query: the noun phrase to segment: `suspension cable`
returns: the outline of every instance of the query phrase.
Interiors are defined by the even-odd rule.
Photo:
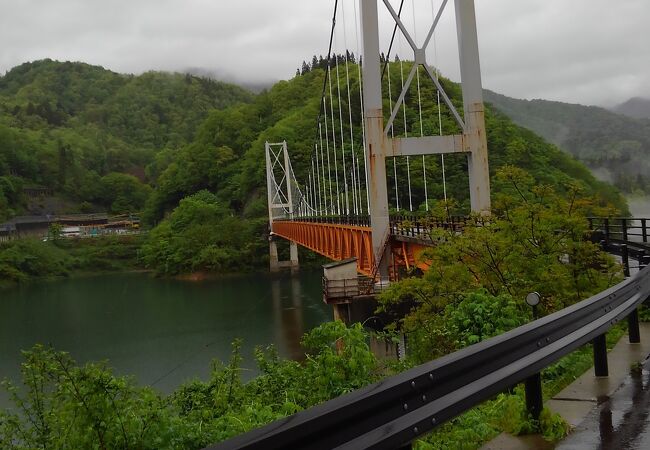
[[[320,176],[318,176],[318,182],[317,184],[318,188],[319,208],[322,210],[320,211],[324,210],[323,205],[321,191],[321,181]],[[318,145],[317,143],[315,147],[316,161],[316,173],[319,175],[320,173],[320,168],[318,154]]]
[[[392,49],[397,30],[398,26],[396,22],[395,24],[392,33],[388,51],[386,55],[386,59],[382,71],[381,79],[383,80],[384,75],[387,69],[387,63],[390,59]],[[404,4],[404,0],[401,0],[400,6],[398,12],[397,17],[400,18]],[[400,32],[401,35],[401,29]]]
[[[441,153],[441,167],[442,171],[443,193],[443,197],[446,205],[447,203],[447,188],[446,183],[445,160],[444,153]],[[437,102],[439,131],[439,135],[443,136],[442,125],[441,102],[440,99],[440,92],[437,88]],[[434,64],[436,79],[439,80],[439,71],[437,65],[437,50],[436,33],[434,29],[433,37],[434,59]],[[435,21],[435,11],[434,4],[433,0],[431,0],[431,6],[432,16]]]
[[[333,200],[332,185],[331,172],[330,159],[329,144],[326,148],[327,160],[327,168],[329,187],[329,206],[330,204],[329,213],[333,213],[334,208],[333,207]],[[322,147],[322,143],[323,139],[322,136],[322,127],[319,122],[319,132],[321,143],[321,149]],[[326,136],[327,134],[327,124],[326,126]]]
[[[406,156],[407,168],[407,175],[409,206],[409,210],[413,212],[412,197],[411,181],[410,170],[410,160],[409,156]],[[401,105],[403,112],[404,132],[405,138],[408,138],[407,120],[406,113],[406,103],[404,100]],[[403,62],[401,57],[400,60],[400,75],[402,91],[404,90],[404,77]],[[398,36],[400,51],[401,52],[402,48],[402,44],[401,33]]]
[[[324,211],[326,215],[328,214],[327,191],[326,187],[325,168],[323,154],[323,149],[320,145],[320,167],[322,176],[322,193],[324,204]],[[318,153],[316,156],[318,161]]]
[[[355,33],[357,50],[358,60],[357,64],[358,66],[359,90],[359,97],[361,114],[363,155],[365,182],[366,192],[367,210],[369,215],[371,211],[370,202],[369,187],[367,161],[367,153],[365,131],[365,120],[364,105],[362,83],[362,74],[361,70],[362,60],[360,49],[359,32],[359,27],[360,25],[358,21],[356,2],[353,2],[354,7],[355,27]]]
[[[393,168],[395,191],[396,204],[396,208],[399,212],[400,209],[399,196],[398,186],[397,167],[397,158],[393,156]],[[386,63],[387,70],[388,90],[389,98],[389,102],[391,110],[393,109],[392,90],[391,86],[390,63],[388,60]],[[394,137],[394,123],[391,123],[390,131],[392,140]]]
[[[420,128],[420,137],[423,137],[423,127],[422,110],[421,93],[420,80],[419,71],[420,73],[419,65],[415,60],[413,64],[417,64],[416,71],[417,92],[418,96],[418,105]],[[428,201],[428,194],[426,174],[426,169],[425,156],[423,153],[422,158],[423,176],[425,199],[425,208],[427,212],[429,210]],[[412,6],[413,32],[414,41],[417,43],[417,27],[415,13],[415,5],[414,0],[411,0]]]
[[[345,16],[345,2],[343,2],[341,11],[343,20],[343,29],[344,45],[346,53],[345,54],[345,62],[346,82],[347,98],[350,133],[350,142],[352,165],[352,181],[353,189],[354,211],[355,215],[360,214],[360,192],[357,193],[357,177],[356,170],[354,136],[352,120],[352,113],[351,102],[350,87],[349,64],[349,53],[347,43],[347,30]]]
[[[336,24],[336,19],[338,7],[338,0],[335,0],[334,8],[332,14],[330,34],[327,54],[328,70],[324,70],[325,74],[323,81],[319,111],[317,119],[318,128],[314,140],[318,140],[320,133],[321,152],[322,150],[323,141],[322,137],[321,118],[325,115],[325,124],[326,146],[328,157],[328,163],[329,161],[329,145],[327,125],[327,110],[326,93],[329,77],[330,79],[329,63],[331,60],[331,55],[334,35]],[[330,180],[330,207],[332,202],[331,179]],[[318,156],[316,150],[315,155],[317,159]],[[329,170],[329,163],[328,165],[328,172]]]
[[[346,165],[345,148],[343,126],[341,97],[339,67],[338,55],[335,53],[334,57],[336,64],[336,76],[337,78],[336,83],[338,103],[338,110],[340,130],[342,161],[342,166],[344,182],[345,208],[345,212],[349,217],[350,213],[348,182],[347,170]]]
[[[337,153],[336,134],[334,118],[333,96],[332,92],[331,69],[331,58],[328,62],[329,82],[330,108],[331,129],[332,133],[332,140],[334,159],[336,189],[337,195],[337,212],[340,216],[341,212],[340,191],[339,183]]]

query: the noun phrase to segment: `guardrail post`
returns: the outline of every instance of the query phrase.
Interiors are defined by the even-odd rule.
[[[641,219],[642,235],[642,241],[645,243],[647,243],[647,236],[646,219]]]
[[[539,419],[543,406],[542,386],[540,373],[536,373],[525,380],[525,389],[526,405],[528,412],[535,420]]]
[[[639,343],[641,342],[640,338],[640,334],[638,313],[638,309],[636,307],[628,316],[628,325],[629,343]]]
[[[621,244],[620,246],[621,250],[621,254],[623,265],[624,276],[627,277],[625,278],[630,277],[629,255],[629,253],[627,244]]]
[[[650,265],[650,256],[643,254],[645,255],[641,255],[639,259],[639,270],[643,270],[646,266]]]
[[[609,219],[607,218],[604,219],[605,236],[605,240],[606,244],[609,244],[610,238],[610,236]]]
[[[607,346],[606,345],[606,333],[596,337],[593,341],[594,368],[595,372],[595,376],[600,377],[604,377],[608,376]]]
[[[623,218],[622,220],[621,218],[621,223],[623,238],[624,241],[628,241],[628,240],[627,219]]]

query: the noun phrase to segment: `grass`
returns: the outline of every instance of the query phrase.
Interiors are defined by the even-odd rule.
[[[556,441],[564,437],[569,430],[568,424],[557,414],[552,414],[546,407],[538,422],[528,416],[525,405],[525,396],[521,384],[511,393],[503,393],[491,400],[487,401],[444,424],[427,436],[414,442],[414,448],[418,450],[434,450],[451,449],[468,450],[477,449],[502,432],[507,432],[515,435],[541,432],[544,438],[550,441]],[[592,345],[585,345],[551,365],[542,372],[542,379],[544,399],[548,400],[565,388],[593,366]],[[626,334],[627,323],[619,323],[610,329],[607,335],[608,351]]]

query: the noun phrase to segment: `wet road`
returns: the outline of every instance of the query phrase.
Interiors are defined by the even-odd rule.
[[[583,450],[587,449],[620,450],[650,450],[650,361],[646,360],[643,366],[631,371],[624,383],[612,396],[599,399],[598,405],[572,433],[563,441],[555,447],[559,450]]]

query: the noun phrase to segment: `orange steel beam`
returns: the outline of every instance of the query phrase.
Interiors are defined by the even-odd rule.
[[[357,257],[357,271],[367,276],[372,276],[374,261],[372,246],[372,235],[370,227],[341,224],[337,224],[310,222],[274,221],[272,225],[272,232],[278,236],[296,243],[333,260],[340,260]],[[421,253],[426,249],[427,245],[410,242],[403,242],[393,241],[391,244],[393,251],[395,266],[404,266],[408,269],[414,265],[425,272],[429,267],[425,262],[420,260]]]
[[[272,225],[272,232],[276,235],[296,243],[331,259],[340,260],[357,257],[357,271],[368,276],[372,274],[374,263],[371,229],[370,227],[337,224],[306,222],[280,221],[274,221]]]

